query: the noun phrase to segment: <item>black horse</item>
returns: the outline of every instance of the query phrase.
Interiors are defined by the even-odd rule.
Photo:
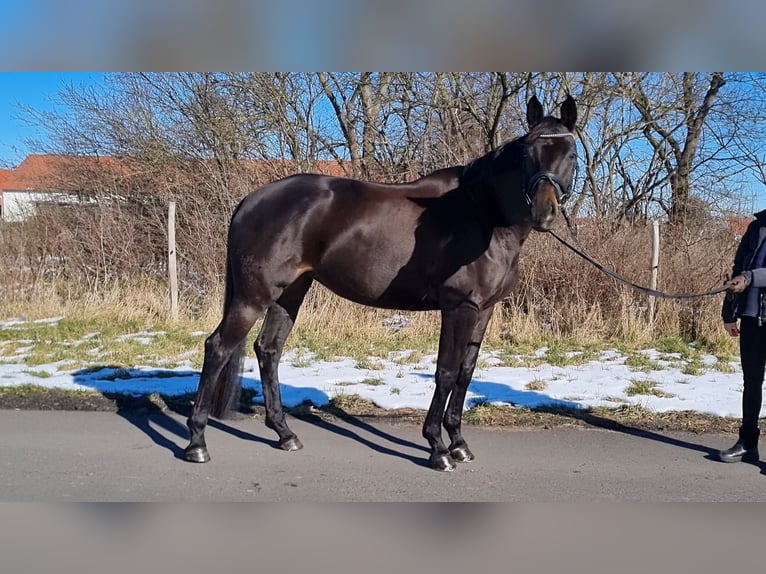
[[[267,185],[245,196],[234,213],[229,228],[224,312],[221,323],[206,340],[203,367],[193,411],[187,423],[192,438],[184,453],[188,461],[207,462],[210,458],[203,435],[210,413],[221,418],[230,406],[233,389],[237,389],[246,336],[259,318],[266,316],[255,346],[261,374],[266,413],[265,425],[277,432],[282,450],[299,450],[303,445],[287,425],[282,407],[278,379],[278,366],[282,351],[307,291],[314,280],[346,299],[368,306],[412,310],[440,310],[441,328],[435,379],[436,387],[422,431],[431,448],[430,464],[435,470],[448,471],[474,458],[460,431],[466,391],[473,373],[481,343],[494,306],[511,292],[517,280],[519,255],[530,230],[548,231],[557,216],[559,205],[571,190],[576,161],[575,126],[577,113],[575,101],[569,95],[560,107],[560,119],[544,115],[540,102],[533,96],[527,104],[528,133],[467,164],[439,170],[408,184],[387,185],[319,175],[295,175]],[[441,424],[450,436],[449,448],[442,441]]]

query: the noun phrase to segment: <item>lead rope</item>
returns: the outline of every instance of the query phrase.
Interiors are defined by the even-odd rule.
[[[565,246],[604,273],[614,279],[638,291],[651,296],[667,299],[692,299],[715,295],[727,291],[731,285],[730,281],[725,282],[722,286],[705,292],[690,294],[683,293],[675,294],[670,294],[649,288],[637,285],[626,278],[611,270],[605,267],[594,259],[584,251],[575,247],[559,236],[554,232],[549,230],[548,233]],[[565,211],[562,208],[562,213],[573,237],[577,240],[577,233]]]

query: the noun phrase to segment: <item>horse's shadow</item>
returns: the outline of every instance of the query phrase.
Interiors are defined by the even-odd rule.
[[[191,415],[193,396],[189,394],[169,395],[158,393],[119,393],[107,390],[118,372],[122,378],[129,378],[132,371],[111,366],[89,368],[74,373],[74,381],[99,391],[116,405],[116,414],[146,434],[155,444],[168,450],[178,459],[185,460],[184,447],[170,437],[175,436],[183,442],[189,439],[188,427],[178,420],[179,416],[185,419]],[[428,466],[428,459],[396,450],[385,445],[385,442],[428,454],[429,450],[423,445],[417,444],[384,431],[355,416],[335,407],[321,408],[330,402],[328,395],[319,389],[291,387],[287,385],[279,385],[283,397],[298,394],[305,399],[295,408],[286,410],[294,417],[324,430],[358,442],[379,453],[403,459],[421,466]],[[263,408],[252,400],[263,396],[259,379],[243,376],[242,381],[243,392],[237,413],[232,413],[232,418],[263,415]],[[210,418],[208,426],[244,440],[260,443],[278,449],[278,440],[257,435],[240,429],[229,422]],[[144,379],[153,375],[168,380],[175,376],[175,371],[159,369],[151,372],[135,371]],[[319,412],[323,410],[332,417],[321,416],[305,405],[320,405]],[[193,373],[183,372],[178,377],[200,376],[198,372]],[[345,426],[333,422],[330,418],[339,419]],[[377,440],[365,437],[362,433],[373,435]]]
[[[157,445],[170,451],[176,459],[185,460],[183,443],[189,438],[188,428],[177,417],[188,418],[191,413],[193,396],[189,394],[167,395],[158,392],[160,403],[149,394],[129,394],[109,392],[109,385],[113,380],[114,367],[101,367],[74,372],[74,381],[95,389],[114,401],[118,415],[143,432]],[[280,387],[283,397],[299,392],[303,397],[308,391],[307,400],[296,408],[286,409],[293,417],[324,430],[357,442],[381,454],[402,459],[417,465],[427,467],[429,450],[426,446],[394,435],[371,424],[362,417],[348,413],[337,407],[328,408],[329,396],[319,389],[296,388],[281,383]],[[707,460],[719,463],[718,450],[705,445],[673,437],[651,430],[634,427],[600,415],[571,401],[555,400],[539,392],[517,390],[503,384],[474,379],[469,387],[470,397],[467,402],[468,407],[488,401],[496,401],[533,408],[537,411],[572,418],[592,427],[605,429],[702,453]],[[263,415],[263,410],[256,399],[263,396],[258,378],[242,376],[243,394],[238,411],[239,416]],[[245,431],[227,422],[211,418],[208,422],[209,426],[238,438],[278,449],[278,440]],[[164,379],[179,377],[199,377],[199,372],[178,372],[160,369],[152,372]],[[762,474],[766,475],[766,460],[749,463],[759,468]],[[400,451],[394,447],[402,447],[421,453],[425,456]],[[97,376],[102,370],[106,376],[101,379]],[[425,379],[434,378],[427,375],[417,375]],[[312,404],[317,406],[311,409],[305,407]],[[174,440],[173,436],[178,437],[180,443]],[[147,373],[142,371],[141,376],[146,377]]]
[[[189,432],[186,426],[176,418],[173,414],[187,418],[191,413],[191,405],[184,406],[173,400],[174,397],[163,397],[167,400],[165,409],[154,405],[147,405],[142,401],[132,398],[127,398],[123,395],[112,396],[117,408],[116,414],[124,419],[146,434],[155,444],[168,450],[179,460],[185,460],[184,447],[167,435],[174,435],[181,441],[187,441],[189,437]],[[244,431],[230,424],[214,419],[209,419],[208,426],[230,434],[244,440],[265,444],[274,448],[278,448],[278,440],[273,440]]]

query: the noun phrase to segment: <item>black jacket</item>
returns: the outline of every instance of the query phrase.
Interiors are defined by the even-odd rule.
[[[751,222],[741,240],[735,255],[731,277],[743,274],[747,277],[749,286],[762,288],[766,286],[766,268],[752,273],[753,260],[759,248],[766,239],[766,209],[755,214],[755,220]],[[740,311],[744,308],[747,290],[739,294],[727,293],[722,306],[722,317],[724,322],[730,323],[736,321]],[[762,289],[759,297],[760,319],[766,323],[766,298],[764,298],[764,289]]]

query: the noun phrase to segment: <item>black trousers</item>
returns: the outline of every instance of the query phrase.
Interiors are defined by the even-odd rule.
[[[742,428],[743,432],[755,431],[758,427],[758,422],[762,401],[762,389],[766,364],[766,323],[759,327],[757,319],[752,317],[742,317],[740,321],[740,353],[744,384],[742,399]]]

